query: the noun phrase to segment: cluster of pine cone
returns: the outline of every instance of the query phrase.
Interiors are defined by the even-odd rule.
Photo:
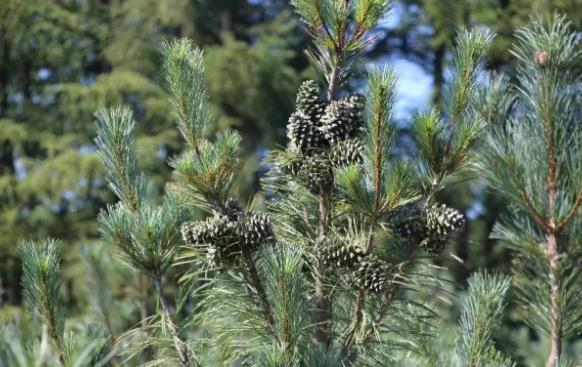
[[[438,255],[445,247],[448,235],[463,227],[466,221],[462,213],[443,204],[430,206],[425,208],[415,203],[398,208],[388,219],[394,233],[400,238],[410,243],[419,244],[431,255]],[[335,269],[348,269],[352,271],[356,286],[360,289],[366,289],[373,292],[380,292],[392,289],[392,281],[394,270],[390,264],[372,254],[365,254],[359,244],[347,244],[341,239],[331,239],[331,244],[324,245],[319,251],[319,256],[324,264]]]
[[[462,213],[443,204],[439,205],[434,205],[424,208],[416,203],[413,203],[402,207],[395,211],[389,219],[393,232],[402,239],[409,242],[420,244],[426,251],[430,255],[439,255],[445,247],[448,235],[456,231],[464,226],[466,221]]]
[[[296,111],[290,116],[287,128],[287,134],[289,141],[288,150],[296,157],[295,161],[283,168],[287,173],[291,173],[299,178],[315,191],[329,189],[333,183],[333,177],[332,168],[344,166],[360,162],[362,158],[363,146],[359,136],[362,130],[363,121],[364,99],[362,95],[351,95],[345,98],[325,103],[320,98],[320,89],[316,82],[311,80],[303,83],[299,89],[296,101]]]
[[[373,255],[366,255],[358,244],[346,244],[341,241],[335,241],[333,244],[325,246],[320,250],[320,257],[325,265],[338,269],[347,269],[351,270],[357,289],[365,289],[374,292],[381,292],[390,288],[393,271],[390,265]]]
[[[198,245],[205,249],[207,264],[212,268],[221,262],[235,259],[246,251],[253,251],[261,245],[273,239],[273,230],[269,217],[264,213],[242,210],[234,200],[230,199],[224,205],[213,207],[213,215],[204,220],[185,223],[181,229],[183,239],[186,244]]]

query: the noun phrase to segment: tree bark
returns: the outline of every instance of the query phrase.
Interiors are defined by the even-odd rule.
[[[547,367],[557,367],[561,353],[562,331],[559,306],[559,293],[558,264],[559,258],[558,231],[556,221],[557,175],[558,161],[555,146],[555,126],[550,114],[549,103],[544,103],[544,120],[548,161],[548,172],[546,186],[548,193],[548,217],[546,234],[547,242],[547,253],[549,270],[550,294],[550,325],[551,323],[550,337],[551,347],[547,362]]]
[[[550,297],[551,327],[550,340],[551,344],[550,351],[547,362],[547,367],[557,367],[561,352],[561,330],[558,299],[559,295],[559,281],[557,272],[559,252],[558,248],[557,235],[553,232],[547,235],[548,249],[549,272],[550,288]]]

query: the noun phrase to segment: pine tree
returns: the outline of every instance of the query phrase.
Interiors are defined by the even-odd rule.
[[[119,200],[99,213],[99,227],[103,240],[117,252],[117,258],[143,280],[144,289],[156,295],[156,313],[117,336],[105,312],[99,312],[100,335],[92,334],[100,352],[87,351],[83,356],[114,363],[142,365],[221,366],[227,365],[286,366],[391,365],[402,361],[402,353],[412,353],[421,360],[424,356],[422,346],[435,341],[427,327],[434,321],[433,299],[424,302],[423,297],[438,298],[438,279],[430,259],[445,252],[448,239],[467,221],[461,213],[436,201],[435,196],[444,188],[474,171],[475,144],[486,123],[477,106],[481,61],[493,37],[484,29],[459,30],[444,106],[418,115],[412,122],[419,154],[412,160],[401,159],[393,153],[397,137],[394,117],[396,74],[387,68],[374,68],[368,72],[368,85],[357,94],[345,94],[341,88],[349,83],[351,68],[371,40],[371,31],[388,10],[387,0],[315,1],[299,0],[292,2],[315,42],[309,54],[324,83],[305,81],[298,90],[294,112],[289,116],[286,147],[272,152],[264,163],[269,171],[262,184],[267,204],[237,202],[235,185],[240,166],[241,136],[234,130],[214,131],[215,119],[206,89],[203,52],[184,39],[162,44],[162,74],[186,149],[169,161],[174,174],[161,196],[151,189],[151,178],[138,168],[134,117],[128,107],[102,109],[95,113],[98,133],[95,141],[109,188]],[[69,342],[59,290],[57,245],[49,241],[39,246],[24,244],[20,254],[23,263],[24,284],[31,311],[46,331],[32,345],[39,346],[23,358],[32,361],[50,340],[50,354],[40,354],[49,363],[67,365],[84,343]],[[508,285],[504,277],[477,275],[469,286],[470,295],[463,308],[456,341],[446,351],[458,366],[511,366],[511,362],[494,349],[492,333],[497,327]],[[20,346],[0,338],[0,356],[17,353]],[[96,274],[102,274],[98,264],[87,258]],[[96,302],[99,308],[108,298],[106,294]]]
[[[563,352],[563,344],[580,334],[581,311],[579,306],[580,282],[579,260],[580,256],[579,236],[582,219],[579,208],[582,203],[581,170],[582,157],[580,119],[580,73],[576,65],[580,62],[581,52],[579,37],[561,15],[546,20],[539,18],[517,32],[517,42],[511,52],[517,60],[517,79],[508,98],[515,98],[516,108],[512,118],[494,129],[489,138],[483,166],[490,185],[509,199],[513,206],[499,219],[493,234],[509,246],[516,254],[513,263],[514,282],[521,306],[524,319],[533,330],[548,338],[550,347],[547,359],[547,367],[564,366],[567,362]]]
[[[194,108],[200,108],[202,99],[189,95],[190,77],[201,65],[201,53],[183,42],[172,44],[166,51],[166,79],[179,112],[181,131],[190,148],[174,160],[175,180],[173,186],[182,197],[181,202],[208,210],[209,218],[187,223],[182,228],[185,246],[179,261],[194,267],[187,277],[212,276],[197,322],[210,324],[220,338],[216,353],[222,354],[222,362],[240,359],[259,365],[303,365],[374,364],[395,360],[396,353],[391,353],[382,346],[399,344],[393,331],[406,329],[409,334],[420,333],[419,322],[414,319],[423,309],[409,292],[423,289],[430,276],[422,271],[421,254],[435,255],[443,251],[449,235],[464,225],[465,219],[456,210],[435,203],[433,195],[471,168],[473,159],[472,149],[484,124],[475,107],[480,61],[491,40],[489,33],[480,30],[459,32],[453,70],[444,111],[435,109],[418,117],[414,122],[420,153],[417,164],[396,161],[391,152],[395,139],[393,113],[395,76],[390,70],[380,69],[370,71],[366,94],[337,97],[348,80],[350,67],[369,41],[369,31],[389,9],[386,1],[324,2],[298,1],[293,3],[315,41],[309,55],[326,84],[323,89],[315,80],[303,83],[297,94],[295,111],[289,118],[286,149],[273,152],[267,162],[272,169],[264,182],[268,203],[268,216],[260,216],[251,207],[244,208],[229,196],[230,184],[235,173],[237,138],[229,133],[218,135],[210,142],[205,136],[207,119],[197,120],[188,102],[194,100]],[[258,225],[247,227],[244,220],[255,215]]]
[[[116,247],[125,262],[138,272],[146,275],[151,279],[159,304],[159,324],[154,324],[150,327],[160,327],[163,334],[168,334],[173,343],[176,362],[183,366],[190,366],[189,352],[180,334],[180,329],[176,322],[176,311],[173,311],[165,293],[164,276],[168,267],[172,265],[176,251],[175,243],[179,235],[179,226],[185,219],[186,213],[173,196],[168,193],[162,198],[162,204],[156,205],[148,199],[145,176],[137,167],[137,160],[133,136],[135,123],[129,109],[125,108],[111,109],[97,112],[98,134],[96,141],[101,158],[107,170],[106,177],[110,188],[120,200],[117,204],[108,206],[99,216],[100,228],[103,237],[110,244]]]

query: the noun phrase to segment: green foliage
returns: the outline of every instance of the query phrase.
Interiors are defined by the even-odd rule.
[[[140,175],[137,169],[136,150],[133,136],[135,125],[131,111],[126,108],[120,108],[116,109],[108,110],[103,109],[95,114],[98,128],[98,135],[95,141],[99,149],[99,154],[101,159],[107,170],[106,178],[111,189],[121,201],[125,203],[133,210],[139,208],[141,204],[140,200],[143,196],[145,191],[145,184],[143,176]]]
[[[469,278],[467,294],[460,301],[460,311],[458,325],[448,325],[445,320],[425,326],[424,331],[417,339],[413,337],[411,341],[416,347],[417,352],[409,359],[399,361],[412,366],[461,366],[516,367],[515,363],[496,348],[495,337],[501,327],[503,314],[506,307],[506,299],[510,284],[510,279],[504,275],[479,271]]]
[[[175,252],[175,242],[179,236],[179,226],[185,219],[184,211],[177,205],[177,201],[170,197],[166,197],[162,205],[157,207],[153,207],[149,205],[142,205],[135,211],[131,211],[124,205],[108,206],[107,211],[102,212],[99,218],[103,238],[109,243],[117,247],[131,265],[136,269],[150,274],[163,273],[172,263]]]
[[[579,287],[579,207],[582,197],[576,185],[582,178],[576,120],[579,116],[578,42],[561,19],[539,22],[519,33],[520,45],[513,51],[521,65],[513,89],[507,77],[493,78],[491,87],[481,88],[483,55],[499,44],[483,29],[459,30],[443,92],[443,103],[414,118],[411,134],[418,147],[418,157],[401,159],[397,146],[400,136],[395,120],[396,76],[391,69],[372,69],[362,95],[343,93],[351,72],[377,35],[376,27],[389,9],[388,1],[291,1],[315,43],[308,53],[320,81],[304,81],[292,102],[304,63],[296,51],[302,40],[286,11],[283,2],[203,1],[19,2],[9,0],[0,7],[0,127],[7,133],[0,138],[0,246],[10,248],[24,230],[33,238],[48,234],[64,236],[66,268],[59,274],[56,245],[50,241],[20,247],[25,297],[40,328],[31,331],[26,316],[4,327],[0,336],[0,366],[27,365],[376,366],[380,365],[455,366],[514,366],[513,362],[495,348],[495,332],[508,333],[500,326],[509,284],[505,277],[480,273],[470,279],[468,295],[461,304],[459,328],[436,317],[454,299],[445,268],[449,240],[467,225],[463,211],[439,203],[452,183],[474,171],[475,147],[488,124],[493,130],[481,170],[517,204],[497,225],[494,234],[519,253],[514,265],[514,282],[522,308],[509,316],[522,319],[542,337],[519,352],[529,364],[545,358],[529,350],[555,344],[556,335],[564,341],[563,354],[549,364],[570,366],[575,357],[575,336],[580,334]],[[449,43],[458,23],[468,22],[462,6],[446,1],[421,3],[429,18],[437,15],[433,37],[435,73],[443,71]],[[270,170],[262,188],[258,185],[258,157],[282,137],[282,127],[289,114],[286,147],[269,155],[262,169]],[[119,266],[100,245],[89,241],[80,267],[75,244],[99,234],[126,267]],[[188,34],[206,47],[206,55],[189,40],[166,41],[166,37]],[[91,114],[97,108],[97,153],[93,153]],[[120,202],[110,205],[103,178]],[[0,279],[16,279],[20,275],[1,268]],[[159,68],[170,99],[157,84]],[[98,229],[89,219],[101,208]],[[251,191],[260,191],[255,199],[242,206]],[[85,282],[77,277],[84,266],[88,270]],[[63,305],[73,308],[65,323]],[[1,317],[11,319],[12,306]],[[179,129],[168,129],[174,118]],[[129,107],[101,108],[122,103]],[[84,317],[88,305],[95,313]]]
[[[382,0],[360,0],[352,2],[344,2],[332,0],[313,1],[305,0],[295,0],[290,3],[306,24],[308,32],[313,36],[314,47],[307,52],[310,60],[331,87],[328,91],[328,99],[333,98],[333,90],[337,83],[344,81],[356,57],[364,51],[365,47],[370,41],[370,31],[390,9],[390,1]]]
[[[211,116],[207,106],[208,97],[204,81],[204,69],[201,49],[193,49],[189,41],[183,40],[163,44],[162,51],[164,56],[163,71],[165,81],[168,89],[172,96],[172,102],[178,114],[179,128],[180,132],[187,143],[192,149],[198,149],[199,140],[204,137],[211,121]]]
[[[208,201],[211,205],[216,205],[226,200],[238,166],[240,136],[235,131],[227,130],[216,135],[215,141],[210,141],[205,139],[199,142],[195,150],[187,150],[172,161],[171,165],[174,169],[174,178],[179,185],[178,190],[183,193],[190,202]]]
[[[433,193],[441,189],[444,183],[454,178],[453,173],[460,174],[472,165],[474,161],[474,149],[479,137],[485,126],[485,122],[478,113],[476,104],[479,92],[477,86],[481,61],[491,43],[493,38],[491,34],[485,30],[475,29],[470,31],[461,29],[456,39],[457,44],[453,56],[452,77],[444,92],[445,105],[443,111],[445,118],[441,117],[441,112],[437,110],[432,110],[418,116],[414,121],[413,130],[418,140],[418,145],[423,167],[428,180],[426,189],[429,193]]]
[[[39,245],[32,242],[24,242],[19,248],[19,256],[22,262],[23,274],[22,284],[25,292],[25,295],[28,306],[41,323],[47,327],[50,338],[55,345],[59,353],[62,353],[64,346],[64,313],[63,304],[60,298],[60,284],[59,267],[60,259],[58,252],[60,244],[54,240],[46,240]]]
[[[494,349],[493,344],[494,333],[499,329],[505,305],[504,299],[510,285],[509,278],[496,274],[478,273],[469,278],[469,294],[462,304],[459,325],[459,334],[456,353],[458,366],[515,366],[512,362]]]
[[[483,165],[490,185],[509,199],[514,207],[501,218],[493,234],[516,252],[513,267],[516,288],[524,319],[529,326],[549,338],[552,343],[547,366],[558,366],[558,360],[564,362],[560,349],[562,343],[580,333],[580,310],[578,306],[578,283],[579,272],[575,263],[580,256],[579,243],[576,239],[580,224],[579,207],[582,201],[582,189],[579,184],[581,172],[580,130],[578,126],[580,76],[576,66],[581,56],[578,38],[563,17],[557,15],[547,20],[537,19],[517,33],[518,41],[512,52],[518,60],[516,81],[513,92],[520,113],[492,131],[485,151]]]
[[[20,259],[22,263],[23,277],[22,284],[29,309],[40,326],[41,334],[38,327],[33,332],[22,320],[19,324],[5,325],[0,341],[0,365],[13,366],[57,366],[104,365],[111,360],[113,353],[108,339],[102,329],[96,325],[79,325],[75,331],[65,331],[65,316],[64,305],[61,295],[61,280],[59,272],[60,262],[59,249],[61,245],[58,241],[48,239],[40,243],[23,242],[18,249]]]

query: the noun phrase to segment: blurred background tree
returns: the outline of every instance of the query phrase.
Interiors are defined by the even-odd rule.
[[[94,135],[93,112],[102,106],[131,105],[139,125],[138,149],[141,154],[140,166],[154,175],[154,182],[162,183],[169,173],[166,160],[180,148],[167,95],[160,86],[160,60],[159,47],[162,40],[184,35],[207,47],[209,85],[214,109],[219,118],[218,128],[235,127],[245,136],[245,181],[239,182],[241,198],[246,198],[258,183],[258,162],[261,150],[272,146],[283,137],[284,124],[293,106],[294,94],[307,64],[298,51],[302,46],[302,36],[284,1],[255,4],[240,0],[213,1],[93,0],[83,1],[5,0],[0,5],[0,250],[5,258],[0,270],[0,304],[20,304],[19,269],[16,259],[15,245],[20,237],[35,239],[51,236],[63,239],[66,247],[92,241],[97,237],[96,214],[113,197],[106,190],[92,140]],[[66,251],[65,282],[68,302],[75,305],[78,282],[73,281],[79,273],[78,251]]]
[[[129,104],[138,123],[137,145],[140,168],[149,173],[156,185],[150,189],[159,192],[170,171],[166,163],[181,147],[167,95],[161,87],[159,45],[164,40],[186,35],[206,51],[208,87],[213,110],[217,117],[216,130],[231,126],[243,135],[243,173],[239,175],[239,201],[249,201],[257,190],[259,179],[264,172],[259,165],[265,150],[281,143],[287,118],[292,111],[295,93],[301,81],[314,75],[301,51],[305,48],[306,38],[285,0],[4,0],[0,4],[0,255],[0,320],[18,311],[22,302],[20,266],[16,256],[16,245],[21,238],[35,240],[49,236],[63,239],[64,300],[70,309],[79,313],[85,306],[83,267],[78,250],[84,243],[98,248],[96,216],[100,208],[114,199],[107,189],[92,140],[95,135],[93,113],[97,108]],[[406,60],[402,75],[415,73],[423,77],[424,84],[401,80],[400,93],[406,96],[413,92],[410,105],[421,110],[432,100],[439,101],[447,79],[454,31],[462,25],[483,25],[497,33],[486,66],[492,70],[511,71],[509,47],[514,40],[514,31],[536,13],[547,14],[557,11],[567,14],[577,31],[582,29],[582,0],[438,0],[394,0],[392,12],[376,31],[376,42],[370,45],[366,54],[369,62],[397,64]],[[504,199],[485,190],[480,180],[460,183],[440,194],[438,199],[463,211],[469,219],[467,227],[436,263],[448,265],[452,279],[463,284],[469,273],[481,266],[508,270],[510,256],[489,236],[499,212],[505,207]],[[536,335],[528,328],[515,322],[511,310],[504,326],[502,349],[511,352],[517,343],[535,346]],[[489,92],[483,112],[491,122],[501,116],[490,111],[505,111]],[[408,152],[409,125],[401,124],[402,150]],[[116,297],[122,297],[126,289],[117,289]],[[523,355],[518,362],[528,365]],[[404,109],[397,117],[411,112]],[[139,291],[134,284],[129,291]]]

